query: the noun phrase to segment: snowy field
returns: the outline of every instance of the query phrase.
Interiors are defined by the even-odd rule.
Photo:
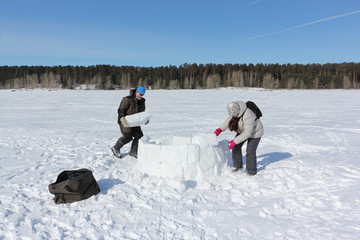
[[[150,123],[143,128],[145,142],[156,142],[161,150],[146,150],[147,154],[139,154],[139,160],[128,155],[130,143],[123,148],[125,158],[115,159],[110,150],[120,135],[117,119],[117,109],[121,99],[129,91],[49,91],[45,90],[25,91],[0,90],[0,239],[219,239],[360,239],[360,90],[283,90],[269,91],[261,89],[217,89],[213,90],[148,90],[145,95],[147,108],[151,115]],[[233,100],[253,100],[262,110],[265,133],[258,148],[258,175],[248,177],[245,170],[233,174],[230,153],[222,144],[233,139],[234,133],[225,132],[217,137],[215,146],[221,153],[208,154],[209,161],[216,170],[209,175],[204,174],[205,167],[193,161],[204,161],[204,156],[191,148],[185,148],[188,153],[179,163],[181,144],[172,151],[161,148],[166,143],[159,140],[168,138],[197,139],[198,144],[214,144],[213,132],[227,118],[226,105]],[[81,202],[56,205],[48,189],[48,185],[53,182],[61,171],[88,167],[92,171],[101,189],[99,194]],[[161,174],[154,165],[159,154],[166,164],[162,165]],[[192,170],[189,159],[198,167],[189,177],[187,170]],[[145,149],[144,143],[138,150]]]

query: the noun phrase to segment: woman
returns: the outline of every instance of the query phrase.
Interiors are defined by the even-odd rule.
[[[229,142],[229,149],[232,149],[232,154],[234,169],[235,172],[243,168],[242,153],[242,149],[243,144],[247,141],[246,155],[246,167],[248,175],[255,175],[257,171],[256,150],[263,134],[263,126],[262,122],[258,119],[253,111],[248,108],[244,102],[239,101],[237,102],[232,102],[228,104],[227,109],[229,117],[214,133],[218,136],[221,132],[227,129],[236,132],[236,136],[233,140]]]

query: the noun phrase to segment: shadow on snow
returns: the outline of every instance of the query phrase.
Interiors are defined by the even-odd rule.
[[[257,158],[263,158],[258,163],[259,166],[258,171],[261,171],[265,169],[268,165],[285,159],[289,158],[293,156],[291,153],[283,152],[271,152],[273,153],[268,153],[257,156]]]
[[[114,186],[119,184],[123,184],[126,182],[119,180],[121,179],[102,179],[98,181],[97,181],[100,188],[102,194],[107,194],[108,190],[112,188]]]

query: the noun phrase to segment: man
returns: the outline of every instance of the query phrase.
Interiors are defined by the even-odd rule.
[[[143,133],[140,126],[133,127],[129,127],[129,126],[125,118],[125,116],[134,114],[145,111],[145,100],[143,97],[145,93],[145,88],[141,86],[136,89],[130,90],[130,95],[123,98],[118,109],[118,124],[120,125],[120,129],[123,136],[119,138],[114,147],[111,148],[114,155],[119,158],[123,158],[122,157],[120,150],[124,145],[132,141],[131,148],[129,155],[137,158],[138,143],[140,138],[143,136]]]

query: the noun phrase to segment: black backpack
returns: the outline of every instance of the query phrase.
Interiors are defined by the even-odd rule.
[[[64,171],[59,174],[57,178],[56,182],[49,185],[49,189],[50,193],[54,194],[55,196],[54,200],[56,204],[63,203],[69,203],[86,199],[90,197],[99,193],[100,189],[91,171],[87,169],[80,169],[78,170],[74,170]]]
[[[246,104],[247,108],[248,108],[255,113],[255,114],[258,120],[261,116],[262,118],[262,113],[261,111],[255,103],[251,101],[247,101]]]

